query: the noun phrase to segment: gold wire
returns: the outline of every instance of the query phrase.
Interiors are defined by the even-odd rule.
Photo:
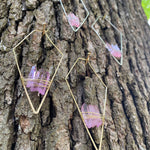
[[[91,53],[89,51],[88,54],[86,61],[86,66],[89,61],[89,57]]]
[[[103,85],[106,89],[105,90],[105,100],[103,114],[103,118],[105,118],[106,102],[107,98],[107,87],[102,80],[97,74],[94,69],[89,62],[89,65],[92,69],[93,71],[99,79]],[[103,133],[104,127],[104,123],[102,126],[102,135],[100,139],[100,143],[99,150],[101,150],[102,144]]]
[[[37,79],[24,78],[25,83],[26,82],[28,81],[32,81],[35,82],[33,81],[40,83],[42,82],[42,84],[46,84],[50,83],[50,81]]]
[[[85,113],[89,114],[92,113],[90,114],[100,115],[100,113],[90,112],[81,112],[83,113],[87,114]]]
[[[13,49],[14,56],[17,67],[18,70],[20,75],[21,81],[25,91],[28,101],[32,110],[34,114],[38,114],[46,98],[48,92],[54,79],[59,68],[63,58],[63,54],[51,40],[47,34],[47,31],[45,31],[45,24],[43,27],[43,31],[39,30],[35,29],[37,30],[34,30],[31,32],[20,41]],[[30,35],[34,33],[35,32],[41,32],[46,35],[46,36],[49,41],[56,49],[62,56],[61,57],[57,67],[55,71],[53,76],[52,77],[51,81],[49,81],[49,83],[47,87],[47,89],[38,108],[36,111],[33,105],[29,95],[27,89],[25,85],[25,80],[27,80],[23,78],[21,71],[19,67],[19,66],[16,53],[15,54],[15,49],[20,45],[21,45],[22,42],[27,39]]]
[[[87,119],[102,119],[104,117],[100,117],[93,115],[86,115],[82,113],[85,117]]]
[[[35,85],[33,86],[36,87],[46,88],[44,87],[48,88],[48,84],[47,86],[42,85],[44,86],[40,85],[39,87],[39,84],[37,84]],[[30,88],[30,87],[29,86],[29,88]]]
[[[43,36],[45,34],[45,30],[46,24],[43,24]]]
[[[82,112],[83,115],[85,115],[85,117],[90,118],[92,115],[93,119],[94,117],[97,118],[104,118],[99,115],[101,114],[89,112]],[[98,115],[98,116],[97,117],[97,115]]]
[[[91,140],[91,142],[92,142],[95,149],[98,150],[98,149],[89,131],[89,130],[86,125],[81,111],[78,105],[78,103],[77,103],[72,91],[70,86],[68,80],[67,80],[69,75],[79,60],[82,60],[86,62],[86,64],[88,63],[90,67],[98,78],[102,84],[105,88],[105,100],[104,104],[103,117],[102,116],[103,121],[102,128],[102,132],[100,140],[100,143],[99,150],[101,150],[102,146],[102,141],[104,128],[105,116],[106,103],[107,99],[107,87],[102,80],[95,71],[94,69],[89,62],[89,58],[90,52],[85,60],[85,58],[77,58],[77,59],[69,71],[65,78],[66,82],[72,97],[75,104],[77,108],[80,115],[82,121],[89,136]]]
[[[106,12],[103,17],[103,21],[106,17]]]

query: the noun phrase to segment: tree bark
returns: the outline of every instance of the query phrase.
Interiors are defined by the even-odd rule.
[[[77,110],[65,81],[65,77],[78,57],[86,58],[89,51],[92,53],[90,59],[91,64],[98,74],[107,85],[108,89],[105,124],[102,147],[103,150],[150,150],[150,79],[150,41],[150,28],[147,23],[146,17],[142,8],[140,0],[98,0],[84,0],[86,6],[90,13],[90,15],[87,20],[78,32],[73,32],[66,19],[61,6],[59,0],[19,0],[0,0],[0,94],[0,150],[90,150],[94,149]],[[38,115],[34,115],[27,100],[16,65],[12,49],[26,35],[36,28],[42,30],[43,26],[43,22],[47,23],[46,28],[49,29],[47,33],[64,55],[63,60],[40,112]],[[40,34],[36,34],[34,41],[29,41],[16,51],[19,64],[22,71],[26,72],[25,67],[28,63],[31,64],[45,65],[47,67],[51,66],[52,70],[56,68],[60,57],[53,46]],[[98,37],[91,28],[92,24],[99,15],[103,16],[105,12],[111,21],[123,34],[123,65],[119,66],[114,60]],[[69,83],[77,100],[80,107],[85,102],[94,103],[98,104],[99,99],[95,91],[101,92],[101,88],[97,88],[97,81],[91,71],[83,63],[74,68],[69,77]],[[101,31],[105,39],[114,40],[114,30],[108,27]],[[39,105],[41,98],[36,94],[32,94],[32,101],[35,107]],[[99,136],[96,129],[89,129],[96,142],[99,147]],[[50,58],[51,64],[47,63]],[[104,107],[100,106],[101,110]],[[101,23],[98,24],[102,27]],[[115,40],[118,40],[116,36]],[[44,46],[44,50],[41,50]]]

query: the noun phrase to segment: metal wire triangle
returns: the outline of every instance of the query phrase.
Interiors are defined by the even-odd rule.
[[[84,23],[88,17],[89,16],[89,12],[84,3],[83,0],[80,0],[81,2],[82,3],[87,15],[86,16],[83,21],[78,28],[74,28],[70,23],[69,20],[68,22],[70,25],[73,31],[76,32],[79,30]],[[60,0],[60,3],[64,12],[67,19],[68,20],[68,16],[66,11],[62,2],[62,0]]]
[[[14,56],[18,71],[19,71],[20,76],[22,83],[24,89],[29,103],[32,110],[34,114],[38,114],[46,98],[48,92],[54,79],[54,76],[55,78],[57,72],[59,68],[63,58],[63,54],[56,46],[51,40],[45,31],[44,32],[44,33],[46,36],[46,37],[48,40],[56,49],[61,55],[61,57],[57,67],[54,73],[54,74],[49,82],[48,87],[47,85],[47,89],[38,108],[36,109],[38,110],[35,109],[30,98],[29,94],[25,85],[25,80],[22,74],[18,63],[17,56],[15,50],[18,46],[22,44],[29,36],[35,32],[43,32],[43,31],[37,30],[33,30],[33,31],[28,34],[28,35],[24,37],[24,39],[19,42],[13,49]]]
[[[99,19],[102,18],[106,20],[112,27],[120,33],[120,35],[121,47],[120,45],[121,49],[120,50],[122,54],[121,55],[120,61],[118,61],[116,57],[114,57],[111,53],[111,55],[114,59],[119,65],[123,65],[123,54],[122,41],[122,34],[118,29],[118,28],[113,25],[107,18],[107,17],[108,16],[104,17],[99,16],[94,22],[91,27],[98,36],[99,38],[105,46],[106,48],[106,43],[104,41],[101,37],[99,33],[95,30],[94,26]]]
[[[80,115],[82,121],[88,134],[93,145],[96,150],[99,150],[97,149],[101,150],[102,146],[102,141],[104,128],[105,114],[106,107],[107,97],[107,87],[102,80],[95,71],[94,69],[88,60],[90,58],[88,57],[87,59],[83,58],[78,58],[73,65],[66,76],[65,79],[70,92],[74,102]],[[100,139],[100,144],[98,149],[96,145],[96,144],[93,138],[92,137],[90,132],[85,123],[82,113],[80,109],[73,93],[69,84],[68,79],[67,81],[68,77],[75,66],[78,62],[79,61],[85,61],[89,66],[97,77],[98,77],[99,81],[101,82],[105,89],[105,97],[104,101],[105,99],[104,103],[103,116],[102,132]]]

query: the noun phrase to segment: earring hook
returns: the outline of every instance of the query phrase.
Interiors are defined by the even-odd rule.
[[[103,21],[106,17],[106,12],[103,17]]]
[[[89,56],[91,55],[91,51],[90,53],[89,51],[86,59],[86,66],[89,61]]]
[[[44,36],[45,32],[46,22],[45,24],[44,22],[43,27],[43,31],[42,33]]]

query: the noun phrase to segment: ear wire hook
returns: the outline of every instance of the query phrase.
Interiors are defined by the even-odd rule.
[[[106,17],[106,12],[103,17],[103,21]]]
[[[88,52],[88,55],[86,61],[86,66],[89,61],[89,57],[91,54],[91,52]]]
[[[85,61],[89,66],[102,84],[105,89],[105,93],[104,106],[102,120],[106,120],[104,119],[105,117],[106,106],[107,98],[107,87],[100,77],[98,75],[92,66],[89,61],[89,57],[91,53],[89,52],[87,57],[86,59],[84,58],[77,58],[77,59],[69,71],[65,78],[67,86],[68,86],[69,90],[75,104],[80,115],[82,121],[88,134],[95,149],[98,150],[98,149],[94,141],[94,139],[93,139],[89,130],[87,127],[85,122],[81,111],[78,104],[72,91],[68,81],[68,79],[67,81],[68,77],[75,66],[78,62],[79,61]],[[102,133],[100,139],[100,143],[99,150],[101,150],[102,145],[102,141],[104,128],[104,121],[102,125],[102,129],[101,131]]]
[[[45,30],[46,24],[43,24],[43,30],[42,34],[44,35],[45,34]]]

